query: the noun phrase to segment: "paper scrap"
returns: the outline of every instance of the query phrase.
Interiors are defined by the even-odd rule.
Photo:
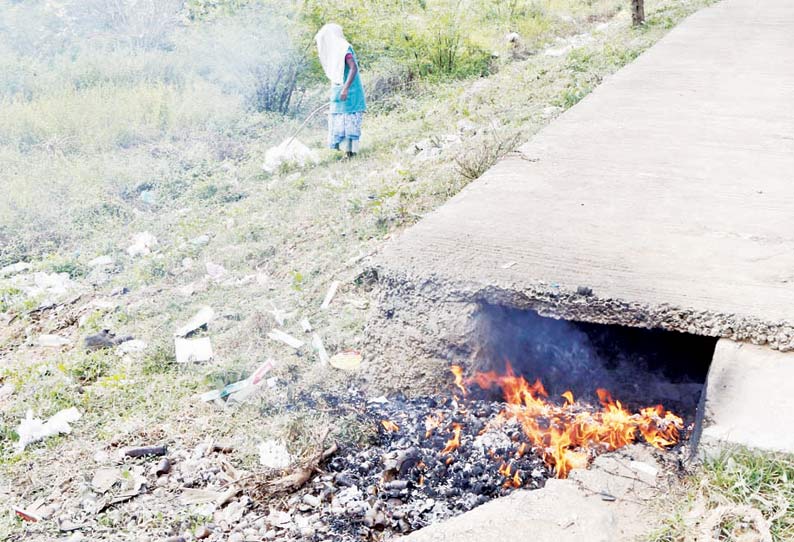
[[[196,339],[190,339],[176,338],[175,343],[176,359],[177,363],[203,362],[210,361],[213,357],[213,352],[211,342],[209,336]]]
[[[329,361],[331,366],[344,370],[353,370],[359,367],[363,359],[361,353],[354,351],[345,351],[332,356]]]
[[[274,340],[279,341],[293,348],[298,349],[302,347],[304,343],[300,340],[287,333],[277,329],[274,329],[268,333],[268,337]]]
[[[31,410],[27,411],[26,418],[21,421],[17,429],[17,433],[19,437],[17,444],[17,451],[20,452],[29,444],[42,440],[48,437],[60,434],[67,434],[71,432],[71,428],[70,424],[80,419],[81,413],[74,407],[59,411],[45,422],[39,418],[34,418]]]
[[[260,443],[258,447],[260,464],[268,468],[277,469],[287,468],[293,460],[283,442],[271,439]]]
[[[340,284],[340,281],[333,281],[328,290],[321,306],[321,310],[327,310],[335,295]]]
[[[312,337],[312,346],[317,352],[321,365],[329,365],[329,357],[321,338],[317,333],[314,333]]]
[[[186,337],[195,331],[209,324],[209,323],[215,316],[215,312],[211,307],[205,306],[200,309],[189,321],[175,332],[175,337]]]

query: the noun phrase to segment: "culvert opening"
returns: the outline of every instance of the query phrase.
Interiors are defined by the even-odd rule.
[[[540,380],[551,398],[569,391],[581,401],[593,404],[601,402],[596,390],[605,389],[630,410],[659,404],[681,416],[688,425],[696,420],[697,409],[718,338],[662,330],[569,321],[540,316],[537,312],[490,304],[482,304],[476,314],[475,354],[472,365],[475,370],[505,373],[510,365],[515,373],[531,381]]]

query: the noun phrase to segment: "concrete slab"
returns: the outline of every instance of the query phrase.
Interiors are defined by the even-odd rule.
[[[378,263],[379,273],[389,285],[404,284],[441,288],[444,296],[505,303],[568,319],[662,328],[765,344],[780,350],[794,350],[794,61],[794,2],[786,0],[724,0],[693,15],[637,59],[447,203],[387,246]]]
[[[707,455],[727,444],[738,444],[770,451],[794,453],[794,434],[782,420],[794,410],[794,353],[781,353],[763,347],[724,340],[720,340],[717,345],[707,381],[700,448]]]

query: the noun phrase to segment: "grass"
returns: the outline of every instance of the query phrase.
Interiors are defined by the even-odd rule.
[[[747,540],[759,540],[759,527],[751,520],[753,516],[746,511],[748,507],[758,511],[769,525],[768,532],[775,542],[794,540],[794,457],[786,455],[765,453],[738,448],[726,451],[706,461],[690,480],[690,494],[675,513],[667,519],[664,526],[649,538],[649,542],[673,542],[696,539],[741,542]]]
[[[42,65],[0,40],[0,63],[10,73],[0,94],[0,161],[4,166],[4,197],[0,199],[0,266],[23,259],[42,272],[66,272],[81,285],[82,300],[42,319],[28,311],[46,296],[28,297],[14,279],[0,279],[0,318],[16,316],[11,326],[0,325],[0,384],[12,383],[15,395],[0,403],[0,494],[7,485],[14,503],[40,491],[68,466],[79,477],[90,477],[93,453],[113,445],[141,444],[156,437],[176,449],[189,449],[207,436],[236,442],[235,462],[254,466],[258,439],[273,435],[287,436],[297,452],[304,450],[321,419],[295,403],[301,391],[324,390],[343,392],[351,385],[351,375],[320,366],[311,347],[295,351],[267,339],[267,333],[276,326],[304,339],[298,320],[307,317],[331,354],[344,349],[363,349],[365,324],[375,301],[366,284],[361,258],[378,249],[386,238],[415,222],[462,189],[514,145],[527,138],[662,36],[669,25],[710,1],[647,0],[648,27],[632,30],[622,1],[549,0],[542,12],[521,18],[526,48],[539,51],[556,38],[589,32],[593,39],[560,57],[534,54],[501,55],[493,75],[472,80],[430,79],[415,81],[388,96],[388,107],[375,104],[366,119],[364,145],[358,159],[344,162],[324,148],[323,120],[312,123],[300,138],[320,153],[316,167],[286,166],[271,176],[261,170],[266,150],[296,128],[299,120],[249,110],[244,94],[244,71],[232,66],[230,79],[207,61],[214,53],[194,35],[176,35],[167,47],[141,49],[134,55],[79,47]],[[267,358],[279,360],[277,388],[256,401],[228,411],[197,401],[195,395],[243,377]],[[217,359],[208,365],[178,365],[174,358],[172,332],[206,304],[218,313],[208,329]],[[72,405],[84,412],[73,432],[14,455],[14,429],[28,408],[44,418]],[[78,347],[85,334],[104,328],[148,342],[147,350],[139,355],[86,354]],[[79,345],[62,353],[31,345],[38,334],[58,331]],[[159,240],[152,254],[132,258],[125,253],[134,235],[147,230]],[[373,430],[345,418],[336,421],[340,439],[365,443]],[[406,150],[422,139],[444,140],[455,135],[438,155],[422,161]],[[482,24],[481,43],[502,47],[503,23]],[[332,280],[343,282],[329,311],[318,309]],[[18,535],[22,525],[0,515],[0,539]],[[224,282],[207,281],[205,265],[210,261],[228,270]],[[489,135],[461,135],[456,124],[463,118],[483,131],[499,127]],[[235,42],[233,29],[214,29],[218,49]],[[160,535],[177,522],[178,510],[163,510]],[[115,260],[106,270],[90,268],[89,261],[106,254]],[[96,296],[119,307],[98,312],[86,306]],[[291,314],[283,325],[275,323],[277,311]],[[19,66],[31,66],[42,75],[34,77]],[[111,297],[111,291],[124,287],[129,294]],[[37,477],[27,478],[28,467],[36,469]]]

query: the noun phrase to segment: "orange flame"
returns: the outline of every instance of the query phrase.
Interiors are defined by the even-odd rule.
[[[468,390],[464,387],[463,372],[463,368],[457,365],[453,365],[450,369],[453,374],[455,378],[454,382],[465,398],[468,394]]]
[[[453,423],[453,437],[446,442],[446,446],[441,453],[444,454],[448,454],[460,447],[460,437],[462,426],[458,423]]]
[[[573,392],[567,391],[561,395],[566,401],[562,407],[548,401],[548,394],[539,379],[532,384],[522,377],[516,375],[508,362],[504,375],[492,372],[477,373],[464,382],[462,368],[455,366],[453,370],[456,386],[467,396],[466,384],[473,383],[484,389],[500,386],[507,405],[496,421],[512,419],[519,423],[529,444],[539,450],[547,464],[554,469],[557,478],[565,478],[572,469],[586,467],[590,458],[598,452],[614,450],[636,441],[639,433],[646,442],[660,449],[678,443],[684,420],[659,405],[642,409],[633,415],[605,389],[595,390],[603,408],[595,412],[571,408],[574,404]],[[448,453],[459,446],[460,425],[454,424],[455,434],[442,453]],[[512,467],[504,462],[498,471],[509,479]],[[508,484],[519,488],[522,480],[516,471]],[[515,457],[521,457],[527,450],[523,441]]]
[[[395,432],[399,430],[399,426],[395,423],[389,420],[382,420],[381,423],[385,430],[391,432]]]

